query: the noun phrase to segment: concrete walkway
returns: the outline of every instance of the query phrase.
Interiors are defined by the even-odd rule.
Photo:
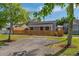
[[[47,38],[43,37],[34,37],[32,38],[26,38],[28,39],[24,38],[26,39],[21,39],[17,40],[14,42],[6,43],[9,45],[7,46],[1,46],[0,51],[0,56],[10,56],[15,52],[26,51],[31,53],[30,56],[33,55],[38,56],[42,56],[48,53],[48,54],[52,51],[47,47],[45,46],[52,43],[53,44],[59,41],[55,40],[47,40]]]

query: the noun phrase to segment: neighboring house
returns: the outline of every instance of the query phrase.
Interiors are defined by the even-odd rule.
[[[44,21],[40,22],[29,22],[27,26],[31,29],[29,30],[47,30],[52,31],[56,30],[56,22],[54,21]]]
[[[0,31],[0,34],[8,34],[9,32],[6,28],[2,28]]]
[[[73,30],[72,34],[79,34],[79,20],[74,20],[73,25]],[[68,24],[64,24],[64,32],[67,33],[68,31]]]
[[[79,34],[79,20],[75,20],[73,23],[73,34]]]

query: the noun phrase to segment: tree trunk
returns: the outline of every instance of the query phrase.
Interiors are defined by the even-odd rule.
[[[12,19],[13,15],[12,17],[12,13],[11,9],[12,5],[11,3],[9,9],[10,13],[10,17],[9,20],[10,26],[9,31],[8,42],[12,41],[11,40],[11,36],[13,24]]]
[[[9,32],[8,41],[10,41],[11,37],[11,29],[10,27]]]
[[[68,30],[68,34],[67,41],[67,46],[70,46],[72,42],[72,34],[73,24],[73,20],[70,24],[69,22]]]
[[[69,6],[69,20],[68,31],[67,44],[67,46],[70,46],[72,42],[72,33],[73,29],[72,31],[73,27],[74,14],[74,8],[73,3],[70,3]]]
[[[12,41],[11,40],[12,29],[13,25],[11,21],[10,25],[9,34],[8,38],[8,42]]]

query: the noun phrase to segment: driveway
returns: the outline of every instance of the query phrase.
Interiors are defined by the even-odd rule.
[[[1,46],[0,51],[0,56],[10,56],[14,54],[12,53],[18,52],[25,51],[28,53],[24,56],[28,56],[26,55],[31,56],[42,56],[46,54],[48,54],[54,51],[49,49],[51,48],[47,47],[47,45],[56,43],[57,42],[59,41],[57,40],[49,40],[45,37],[40,36],[36,36],[36,37],[29,38],[19,39],[14,42],[6,43],[9,45],[5,46]]]

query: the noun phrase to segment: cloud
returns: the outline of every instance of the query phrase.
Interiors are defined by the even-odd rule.
[[[43,6],[39,6],[36,11],[41,11]]]
[[[37,12],[42,10],[42,7],[44,6],[40,6],[36,8],[28,8],[22,7],[28,11],[32,12],[37,11]]]
[[[63,10],[63,8],[56,6],[53,10],[53,12],[58,12]]]

